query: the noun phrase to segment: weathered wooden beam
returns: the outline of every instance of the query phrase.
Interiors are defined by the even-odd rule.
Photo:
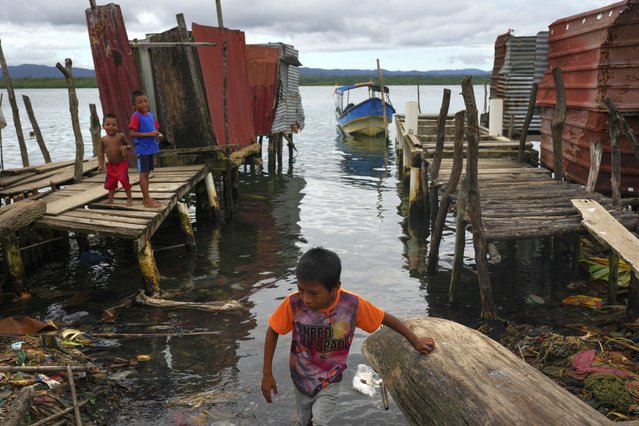
[[[602,142],[589,141],[590,161],[590,168],[587,183],[585,188],[587,192],[594,192],[599,173],[601,162],[603,150]]]
[[[466,107],[468,148],[466,166],[466,172],[468,188],[468,199],[467,210],[472,230],[476,264],[482,305],[482,318],[489,319],[497,317],[495,310],[490,280],[488,272],[486,234],[481,221],[481,208],[478,178],[479,132],[477,118],[477,110],[474,95],[471,76],[466,76],[462,83],[462,93]]]
[[[178,202],[176,206],[180,221],[182,231],[184,235],[185,240],[185,244],[189,252],[196,252],[196,243],[194,234],[189,215],[188,206],[184,203]]]
[[[425,355],[415,350],[403,337],[386,327],[368,337],[362,345],[362,352],[369,363],[382,377],[389,391],[410,425],[467,425],[471,426],[524,424],[533,426],[558,425],[613,425],[611,421],[493,340],[477,331],[445,319],[430,317],[416,317],[404,319],[408,326],[416,335],[433,337],[437,346],[431,354]]]
[[[68,86],[69,103],[69,107],[75,139],[76,147],[75,169],[74,176],[74,182],[78,183],[82,181],[83,172],[84,144],[81,132],[78,115],[78,101],[75,89],[75,82],[72,73],[72,61],[70,58],[66,58],[64,67],[60,62],[56,63],[56,68],[61,71],[65,78]]]
[[[522,131],[520,136],[520,140],[518,152],[518,162],[525,162],[525,151],[526,141],[528,134],[529,127],[533,117],[538,89],[538,84],[536,81],[532,86],[526,115],[522,127]]]
[[[48,150],[45,143],[38,123],[33,110],[31,102],[29,97],[23,94],[23,101],[34,132],[35,137],[44,159],[45,163],[51,163],[51,158]]]
[[[188,41],[176,42],[142,42],[136,39],[129,41],[130,48],[143,48],[147,49],[152,48],[162,48],[185,47],[211,47],[216,45],[215,43],[207,42],[192,42]]]
[[[551,129],[553,144],[553,170],[555,180],[562,180],[564,175],[563,160],[563,144],[562,139],[566,108],[566,100],[562,70],[555,66],[552,71],[556,94],[556,100],[555,111]]]
[[[101,142],[101,129],[102,131],[101,121],[97,113],[96,104],[89,104],[91,120],[90,118],[90,130],[93,148],[93,155],[97,156],[99,149],[99,145]],[[120,131],[122,131],[122,126],[120,123]]]
[[[427,270],[434,273],[437,269],[439,250],[440,245],[446,218],[451,201],[451,194],[456,190],[463,167],[463,155],[465,111],[461,111],[455,114],[455,126],[456,130],[455,141],[455,153],[450,176],[444,193],[441,200],[441,204],[438,209],[437,215],[432,231],[427,264]]]
[[[8,271],[8,276],[16,291],[16,294],[21,298],[29,298],[30,294],[27,285],[26,275],[15,232],[10,232],[1,238],[4,262]]]
[[[633,131],[630,127],[627,122],[614,103],[610,98],[606,98],[603,102],[608,108],[610,112],[611,117],[617,121],[617,124],[630,143],[637,161],[639,161],[639,142]]]
[[[161,293],[159,285],[160,280],[160,276],[154,256],[150,241],[146,239],[142,248],[137,254],[139,264],[143,279],[146,294],[150,296]]]

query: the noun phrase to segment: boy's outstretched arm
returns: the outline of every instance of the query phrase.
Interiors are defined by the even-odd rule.
[[[423,336],[418,336],[412,331],[400,320],[394,316],[386,312],[385,311],[382,324],[387,326],[407,339],[416,350],[427,354],[433,351],[435,347],[435,343],[432,338]]]
[[[272,390],[274,395],[278,395],[276,381],[272,373],[272,364],[274,353],[276,348],[279,335],[269,326],[267,329],[266,333],[264,349],[263,374],[261,389],[264,397],[268,404],[272,402],[271,392]]]

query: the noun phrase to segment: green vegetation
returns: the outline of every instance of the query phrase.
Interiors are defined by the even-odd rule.
[[[16,79],[12,79],[12,84],[15,89],[48,88],[67,88],[66,80],[64,77],[56,78],[47,77],[39,78],[34,78],[26,77],[28,78]],[[97,82],[95,77],[74,77],[76,88],[97,88]],[[0,88],[6,88],[4,80],[0,80]]]
[[[400,85],[460,85],[464,77],[463,75],[442,75],[440,76],[391,76],[383,77],[385,85],[393,86]],[[359,76],[334,76],[312,77],[300,77],[300,86],[322,86],[345,85],[372,80],[377,82],[376,76],[366,75]],[[473,80],[473,84],[490,84],[491,75],[474,75]]]

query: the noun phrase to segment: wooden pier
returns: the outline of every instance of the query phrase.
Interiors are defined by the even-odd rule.
[[[581,214],[571,200],[584,199],[596,201],[625,229],[636,229],[638,214],[622,207],[620,202],[588,190],[581,185],[563,181],[547,170],[525,161],[530,155],[519,156],[521,151],[531,153],[531,146],[504,138],[492,141],[477,123],[477,112],[471,90],[466,79],[463,92],[467,110],[456,113],[454,126],[450,119],[438,121],[435,126],[433,117],[412,118],[412,132],[404,127],[409,118],[397,117],[398,147],[402,152],[404,174],[409,173],[409,223],[420,215],[431,227],[427,270],[436,272],[439,248],[446,217],[451,203],[455,201],[457,209],[455,251],[449,296],[451,303],[455,298],[455,289],[461,275],[466,229],[472,233],[475,252],[475,258],[482,303],[482,318],[496,318],[488,272],[488,257],[498,259],[499,255],[493,241],[549,237],[562,235],[571,237],[573,269],[578,267],[580,235],[586,233]],[[629,314],[639,313],[639,282],[634,276],[628,308]],[[616,279],[609,283],[610,292],[616,294]],[[443,117],[447,117],[447,109],[442,106]]]
[[[150,175],[150,196],[163,204],[158,208],[147,208],[142,205],[142,193],[137,185],[138,172],[129,172],[129,178],[132,184],[133,205],[126,206],[126,196],[121,189],[116,192],[113,204],[101,204],[109,192],[104,187],[105,174],[99,174],[84,178],[81,183],[67,185],[60,189],[39,194],[38,191],[56,184],[47,180],[49,172],[21,170],[21,173],[10,174],[0,177],[0,182],[8,176],[24,176],[22,180],[13,181],[10,186],[0,187],[0,195],[7,197],[29,190],[40,203],[46,203],[46,213],[33,222],[33,226],[74,233],[78,236],[91,234],[100,237],[109,237],[132,241],[134,249],[137,254],[147,294],[159,293],[159,276],[153,255],[150,240],[174,207],[178,207],[182,229],[185,235],[185,244],[188,249],[194,249],[195,244],[187,207],[181,200],[201,182],[205,182],[210,207],[219,208],[212,177],[206,165],[183,166],[156,168]],[[97,169],[97,160],[85,161],[86,169],[91,170]],[[27,288],[16,288],[18,294],[29,293]],[[9,265],[10,269],[20,270],[21,265]],[[18,205],[24,201],[17,201]],[[3,247],[7,241],[3,240]]]

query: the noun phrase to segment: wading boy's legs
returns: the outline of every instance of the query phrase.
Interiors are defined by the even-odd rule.
[[[297,426],[309,426],[307,425],[320,426],[329,425],[333,424],[332,420],[335,412],[339,390],[340,383],[338,382],[329,385],[313,397],[309,397],[295,388],[296,403],[298,418]]]

